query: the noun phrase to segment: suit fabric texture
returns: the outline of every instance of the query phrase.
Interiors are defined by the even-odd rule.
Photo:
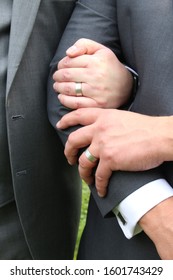
[[[73,10],[76,1],[46,0],[13,0],[12,16],[8,58],[8,68],[6,90],[6,112],[8,140],[14,195],[20,219],[28,247],[33,259],[72,259],[76,238],[80,213],[81,190],[80,186],[81,184],[75,168],[69,167],[63,153],[63,146],[48,120],[46,103],[47,95],[47,79],[49,72],[49,64],[54,54],[63,32]]]
[[[93,39],[111,48],[122,62],[133,68],[139,75],[140,85],[137,94],[131,107],[131,111],[152,115],[170,115],[173,113],[172,98],[172,93],[173,83],[171,70],[173,61],[173,4],[172,0],[161,1],[153,0],[140,1],[136,0],[131,0],[87,1],[87,5],[83,0],[79,1],[80,7],[80,16],[76,8],[75,17],[72,16],[53,61],[52,66],[52,73],[55,69],[55,65],[69,44],[73,43],[69,38],[69,34],[73,34],[71,29],[82,16],[82,24],[77,26],[74,33],[75,40],[79,36]],[[93,185],[91,188],[91,196],[86,226],[83,235],[80,246],[78,259],[130,259],[160,259],[152,242],[143,232],[129,240],[125,238],[116,220],[111,211],[120,201],[136,190],[147,183],[163,177],[172,185],[173,181],[172,170],[172,163],[167,163],[158,168],[143,172],[119,172],[113,173],[109,183],[108,193],[105,198],[99,198]],[[51,92],[51,86],[49,86],[48,102],[49,110],[49,118],[53,126],[61,116],[68,112],[64,107],[56,103]],[[68,135],[72,131],[72,127],[64,132],[59,132],[64,143]],[[93,26],[89,35],[87,27]],[[92,16],[86,18],[86,14],[91,12]]]

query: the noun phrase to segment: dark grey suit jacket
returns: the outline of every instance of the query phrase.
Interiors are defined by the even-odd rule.
[[[56,133],[48,121],[46,104],[47,94],[47,79],[49,71],[49,65],[67,23],[73,10],[76,1],[46,0],[13,0],[12,20],[9,47],[6,101],[6,112],[9,150],[14,192],[16,202],[24,232],[31,254],[34,259],[68,259],[73,257],[73,252],[75,244],[80,212],[80,182],[77,175],[76,168],[70,168],[67,163],[63,153],[63,146]]]
[[[55,69],[54,66],[64,53],[64,51],[72,42],[69,37],[73,33],[74,39],[78,39],[78,35],[96,40],[106,45],[116,52],[119,58],[138,72],[140,82],[140,86],[131,110],[152,115],[167,115],[173,113],[172,95],[173,81],[171,77],[171,68],[173,64],[173,21],[172,0],[163,1],[151,0],[144,1],[132,0],[102,1],[96,0],[87,2],[87,6],[96,10],[95,14],[89,18],[90,10],[80,6],[80,16],[78,17],[77,9],[74,17],[72,17],[53,62],[52,67],[52,73]],[[80,258],[113,259],[157,259],[158,257],[153,245],[143,233],[129,241],[126,240],[118,227],[114,218],[107,219],[103,219],[98,211],[98,207],[103,216],[110,216],[112,208],[128,195],[147,183],[159,178],[165,178],[172,184],[173,177],[170,168],[172,168],[172,163],[167,163],[161,167],[145,172],[117,172],[113,174],[110,180],[109,189],[107,197],[103,199],[98,198],[94,187],[91,188],[93,196],[91,200],[86,230],[82,243]],[[48,108],[50,121],[54,125],[61,116],[68,111],[56,102],[52,90],[50,80],[49,89],[49,99]],[[64,142],[68,133],[72,130],[67,130],[65,133],[59,132]],[[95,36],[88,33],[88,28],[89,24],[95,32]],[[82,13],[83,13],[81,25],[76,25],[75,29],[73,28],[80,19]],[[79,1],[83,3],[87,1]]]

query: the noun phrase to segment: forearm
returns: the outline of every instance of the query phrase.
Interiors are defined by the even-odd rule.
[[[96,193],[95,197],[98,201],[102,210],[103,215],[112,210],[112,208],[116,205],[123,199],[132,192],[139,188],[143,185],[151,181],[158,179],[162,177],[157,170],[151,170],[151,171],[139,173],[121,172],[117,172],[113,174],[110,180],[109,191],[106,199],[99,199]],[[67,25],[67,31],[62,38],[62,43],[59,47],[56,55],[54,59],[52,64],[52,69],[54,69],[53,67],[56,67],[58,61],[64,56],[64,52],[70,45],[74,43],[73,39],[76,40],[80,38],[82,33],[82,36],[88,37],[88,34],[85,35],[83,32],[83,28],[76,31],[74,31],[74,25]],[[61,105],[57,99],[56,95],[53,91],[52,83],[50,78],[48,105],[49,118],[54,127],[59,119],[65,114],[70,111]],[[58,132],[60,136],[64,143],[66,142],[68,135],[78,127],[72,127],[72,128],[61,131]],[[95,36],[96,32],[98,36],[98,41],[105,40],[105,42],[101,41],[101,43],[105,43],[109,45],[110,41],[111,35],[107,37],[102,36],[97,32],[94,31],[91,37],[94,36],[94,39],[97,39]],[[72,17],[72,22],[77,24],[79,27],[77,16],[75,13],[75,17]],[[105,17],[103,17],[104,29],[108,30],[105,26]],[[107,25],[112,24],[116,25],[116,23],[112,21],[107,21],[110,23]],[[71,31],[76,32],[72,37]],[[83,6],[78,6],[78,8],[83,9]],[[86,9],[86,13],[88,13],[89,9]],[[102,28],[99,26],[98,31]],[[113,29],[109,28],[114,31],[115,25]],[[132,182],[135,182],[132,187]],[[113,47],[115,42],[113,41]],[[71,40],[70,38],[74,38]]]

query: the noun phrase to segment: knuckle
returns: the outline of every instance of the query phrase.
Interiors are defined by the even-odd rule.
[[[98,127],[98,130],[101,137],[100,138],[100,144],[103,145],[105,144],[105,139],[104,135],[105,137],[105,133],[107,129],[107,128],[105,124],[104,119],[99,119],[101,120],[97,123]]]
[[[72,77],[71,78],[71,74],[69,70],[67,69],[63,69],[62,72],[62,80],[65,81],[70,81]]]
[[[79,39],[78,39],[76,43],[83,44],[88,41],[87,40],[87,39],[83,37]]]
[[[76,119],[80,120],[82,116],[82,107],[80,110],[80,108],[76,110],[75,113]]]
[[[102,151],[102,156],[104,159],[104,161],[105,159],[107,163],[111,162],[112,160],[112,155],[113,157],[112,153],[112,149],[111,148],[107,148]]]
[[[82,108],[83,106],[82,102],[81,102],[80,98],[77,98],[75,101],[75,108]]]
[[[104,56],[96,55],[92,57],[94,58],[93,59],[94,61],[96,66],[100,66],[102,63],[103,65],[103,63],[105,60]]]
[[[63,68],[68,66],[69,62],[69,58],[67,57],[66,57],[61,60],[59,62],[57,66],[58,69],[63,69]]]
[[[86,160],[81,156],[79,159],[79,164],[82,168],[86,168]]]
[[[71,61],[71,59],[67,56],[62,60],[63,64],[64,67],[68,67]]]
[[[102,108],[106,108],[108,103],[107,100],[106,100],[102,98],[100,98],[100,100],[99,98],[97,102],[99,107]]]
[[[72,90],[70,86],[66,84],[65,83],[63,93],[67,95],[72,95]]]
[[[102,183],[104,181],[104,177],[99,174],[98,175],[96,172],[95,177],[98,183]]]
[[[68,137],[68,146],[69,144],[72,148],[73,147],[75,142],[73,133],[71,133]]]

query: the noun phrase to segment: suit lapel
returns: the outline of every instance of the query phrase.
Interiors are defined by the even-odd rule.
[[[35,20],[41,0],[13,0],[12,19],[11,24],[11,28],[9,46],[8,64],[7,79],[7,92],[6,90],[7,96],[10,89],[11,85],[16,73],[23,55],[25,49],[34,24]]]

